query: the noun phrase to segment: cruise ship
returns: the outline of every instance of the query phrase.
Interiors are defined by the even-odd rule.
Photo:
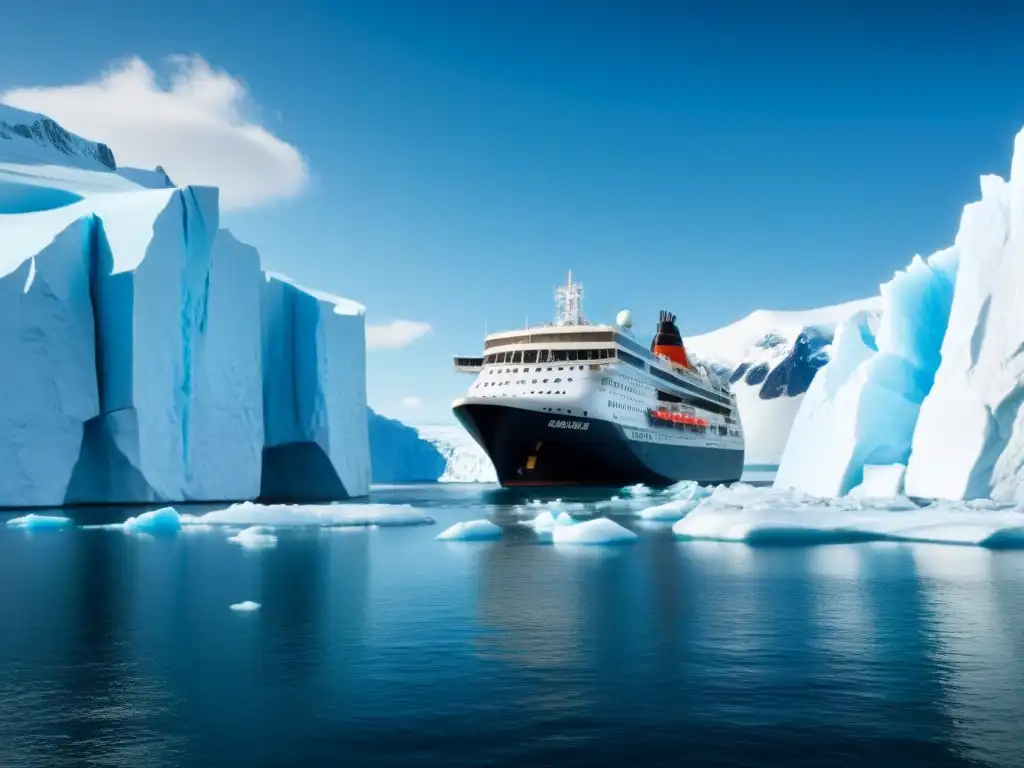
[[[573,282],[571,271],[566,285],[555,289],[556,313],[554,323],[485,335],[483,356],[453,358],[456,371],[476,375],[466,395],[452,403],[455,416],[492,460],[501,486],[606,485],[618,487],[639,483],[658,487],[689,479],[706,485],[739,481],[744,457],[744,435],[735,397],[727,384],[709,368],[690,359],[672,313],[662,311],[649,347],[634,338],[630,311],[619,312],[614,325],[590,324],[583,315],[583,286]]]

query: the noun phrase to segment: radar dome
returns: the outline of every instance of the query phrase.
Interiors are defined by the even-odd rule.
[[[630,311],[624,309],[617,314],[616,319],[616,324],[624,328],[632,328],[632,316]]]

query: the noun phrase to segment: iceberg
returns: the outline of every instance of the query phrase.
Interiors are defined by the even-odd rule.
[[[484,541],[498,539],[502,533],[502,529],[490,520],[484,519],[478,519],[469,521],[459,522],[451,526],[436,537],[438,540],[457,541]]]
[[[370,462],[365,381],[365,330],[363,308],[353,302],[304,288],[279,275],[268,273],[262,289],[262,325],[263,414],[265,435],[260,496],[263,501],[321,502],[368,494],[370,482]]]
[[[1021,301],[1024,285],[1024,130],[1017,135],[1009,182],[993,175],[981,178],[981,200],[965,208],[955,243],[961,257],[955,292],[934,385],[923,402],[915,430],[905,480],[908,493],[919,497],[953,499],[989,497],[1024,502],[1024,348],[1024,325],[1021,321]]]
[[[737,484],[731,488],[720,487],[673,527],[674,534],[681,539],[729,541],[763,545],[799,545],[848,543],[872,541],[904,541],[982,546],[995,548],[1024,546],[1024,514],[1005,506],[988,503],[964,502],[959,503],[939,502],[923,507],[904,497],[886,499],[820,498],[794,490],[754,487]]]
[[[405,483],[437,481],[446,471],[447,459],[433,442],[423,439],[417,429],[406,425],[399,421],[385,417],[368,408],[368,433],[373,483]]]
[[[143,513],[135,517],[129,517],[122,525],[124,531],[130,533],[145,533],[150,534],[175,533],[181,529],[182,521],[178,512],[172,506]]]
[[[606,517],[601,517],[571,525],[556,525],[552,532],[552,540],[554,544],[573,545],[598,545],[630,543],[638,539],[638,535]]]
[[[529,521],[525,521],[523,524],[533,528],[537,533],[547,533],[553,531],[556,527],[571,526],[578,522],[566,512],[560,512],[557,517],[547,510],[545,510]]]
[[[0,383],[0,507],[51,507],[72,504],[160,503],[255,499],[263,492],[278,500],[335,500],[368,493],[369,459],[366,414],[363,308],[262,272],[257,252],[219,227],[218,191],[201,187],[175,188],[162,170],[118,169],[109,148],[70,134],[47,117],[0,106],[0,350],[9,366]]]
[[[9,527],[32,531],[39,530],[51,530],[64,528],[69,526],[72,522],[70,518],[59,516],[32,514],[9,519],[5,524]]]
[[[94,234],[93,222],[68,213],[45,212],[12,216],[0,215],[0,354],[6,362],[0,381],[0,505],[8,507],[57,507],[64,504],[67,488],[77,463],[87,423],[98,415],[100,402],[95,372],[95,349],[88,255],[83,246]]]
[[[862,482],[865,464],[907,464],[920,406],[931,389],[940,358],[940,350],[951,307],[959,259],[957,248],[937,252],[926,261],[918,257],[881,289],[882,309],[876,330],[871,316],[862,311],[846,321],[837,332],[832,360],[812,382],[792,428],[774,483],[779,488],[795,488],[819,497],[844,495]]]

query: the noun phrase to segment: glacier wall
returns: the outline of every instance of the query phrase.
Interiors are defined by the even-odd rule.
[[[320,501],[367,494],[370,482],[370,457],[365,384],[365,328],[362,308],[345,300],[303,288],[278,275],[266,275],[261,297],[262,376],[265,395],[263,402],[265,432],[260,497],[268,501]]]
[[[460,425],[429,425],[416,428],[421,437],[435,445],[445,459],[445,469],[437,481],[456,483],[497,483],[497,475],[492,462],[482,448]]]
[[[362,306],[306,289],[262,272],[258,253],[219,227],[218,190],[200,187],[175,188],[163,170],[118,169],[110,149],[69,133],[47,117],[0,106],[0,348],[8,367],[0,381],[0,507],[33,507],[69,504],[250,500],[267,489],[276,500],[336,499],[367,494],[370,470],[365,393],[365,332]]]
[[[6,506],[58,506],[64,503],[65,492],[77,462],[86,423],[99,414],[99,396],[94,370],[95,352],[90,284],[90,267],[83,244],[90,241],[92,226],[88,219],[67,221],[67,217],[36,214],[29,216],[0,216],[0,354],[6,362],[0,381],[0,493]],[[39,242],[39,232],[53,233],[51,242]]]
[[[1020,298],[1024,289],[1024,130],[1016,137],[1010,177],[982,176],[980,200],[965,207],[954,245],[924,261],[918,258],[882,290],[883,312],[878,334],[845,332],[836,357],[815,380],[799,413],[775,484],[830,497],[851,491],[869,466],[906,466],[902,489],[909,496],[933,499],[992,498],[1001,502],[1024,503],[1024,325],[1020,321]],[[851,363],[841,365],[840,354]]]
[[[948,326],[941,348],[941,359],[932,389],[923,404],[914,434],[905,481],[906,493],[917,496],[950,499],[989,497],[1024,503],[1024,336],[1020,302],[1024,292],[1024,130],[1017,137],[1009,182],[993,175],[981,178],[981,200],[965,208],[956,240],[961,260]]]
[[[372,468],[372,479],[374,483],[435,482],[446,472],[448,461],[435,444],[421,437],[418,430],[399,421],[378,414],[371,409],[367,409],[370,448]]]
[[[882,310],[875,329],[870,314],[858,313],[844,323],[837,332],[832,359],[813,380],[797,416],[785,448],[775,481],[776,487],[797,489],[816,496],[842,496],[863,481],[864,465],[907,464],[918,412],[933,383],[952,302],[960,253],[954,248],[936,253],[926,261],[918,258],[881,288]]]

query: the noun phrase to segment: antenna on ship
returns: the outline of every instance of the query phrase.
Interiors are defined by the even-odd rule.
[[[573,282],[571,269],[569,269],[567,285],[558,287],[555,292],[556,313],[555,326],[576,325],[583,325],[588,324],[583,314],[582,301],[584,294],[582,285]]]

